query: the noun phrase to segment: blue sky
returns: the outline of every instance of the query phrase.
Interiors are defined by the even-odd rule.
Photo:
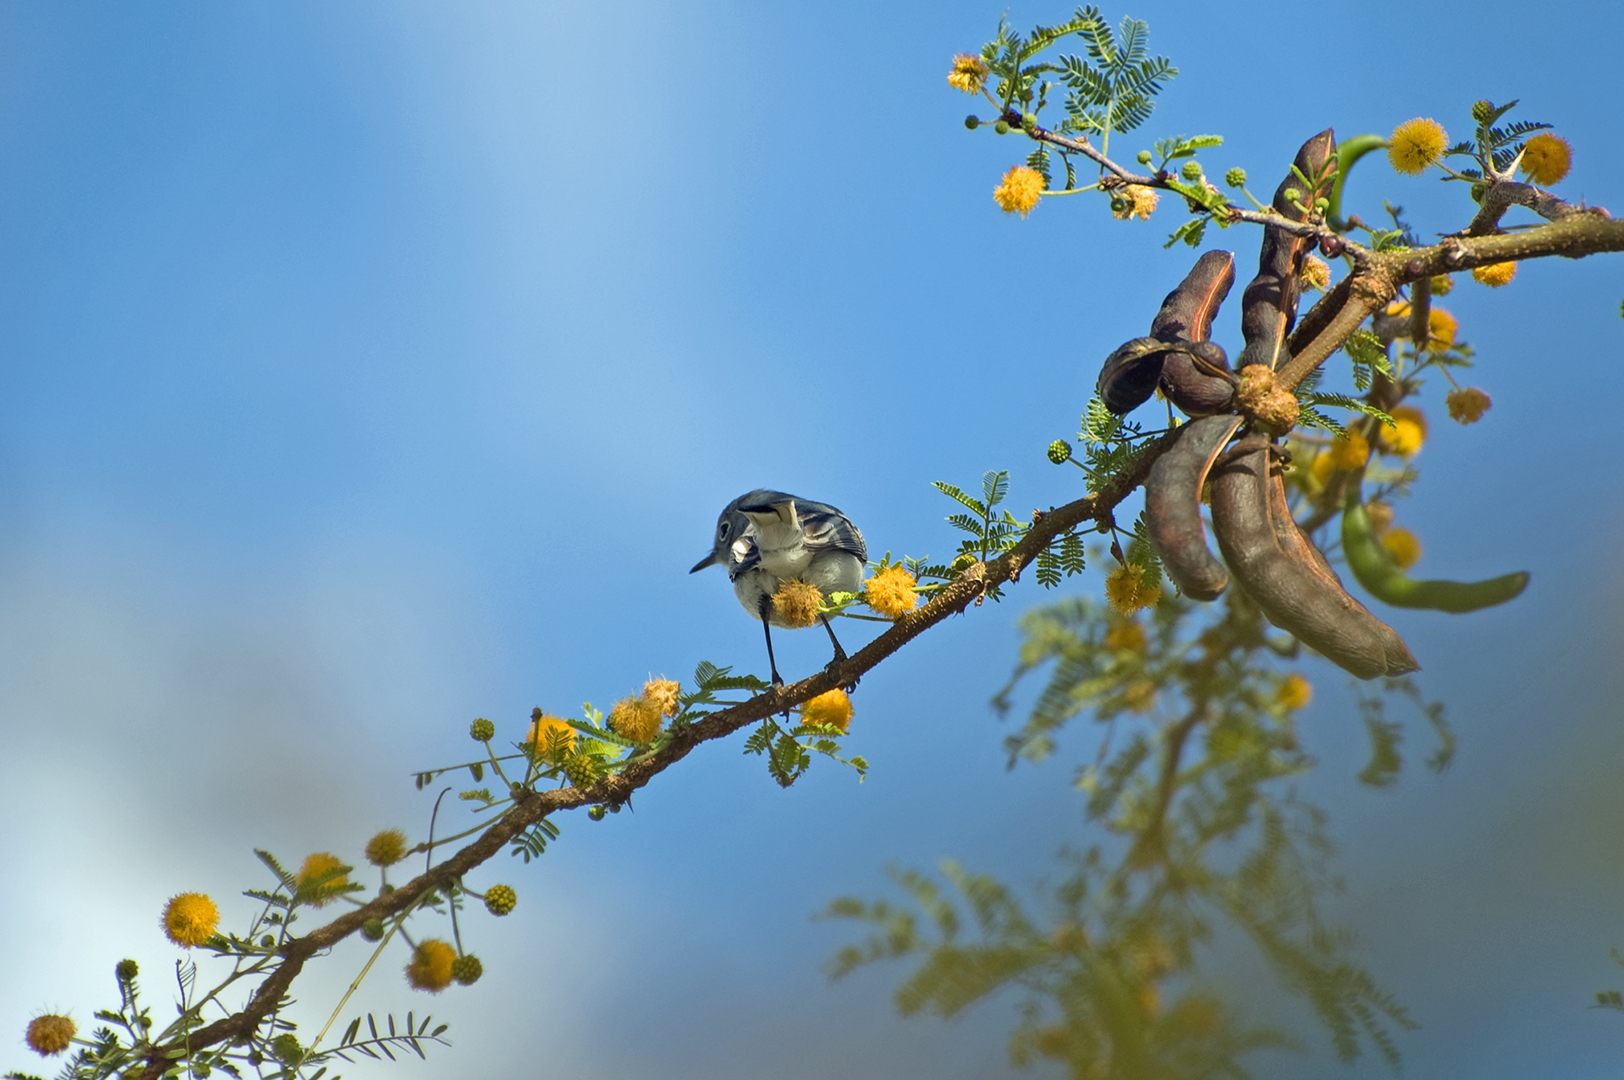
[[[0,1030],[18,1031],[35,1009],[105,1006],[116,959],[138,957],[156,990],[174,956],[154,926],[165,897],[192,888],[223,898],[260,883],[250,848],[355,855],[377,827],[423,828],[428,808],[408,774],[465,755],[467,721],[485,715],[516,739],[531,708],[611,702],[654,674],[687,677],[699,659],[760,669],[760,636],[716,572],[690,577],[722,504],[750,487],[772,486],[841,505],[880,552],[944,555],[954,546],[932,479],[972,485],[986,468],[1009,468],[1019,512],[1081,494],[1042,448],[1074,431],[1103,356],[1142,329],[1193,253],[1160,247],[1178,215],[1115,223],[1095,201],[1050,199],[1025,222],[998,213],[990,190],[1027,147],[960,126],[970,102],[944,83],[949,59],[991,36],[1001,8],[957,1],[890,5],[607,4],[9,4],[0,9],[0,537],[0,859],[9,867],[0,934],[15,975],[0,981]],[[1584,1008],[1595,989],[1622,985],[1617,783],[1623,467],[1606,405],[1622,390],[1619,257],[1524,266],[1512,287],[1492,293],[1464,282],[1449,299],[1496,405],[1479,426],[1448,425],[1436,393],[1418,497],[1399,510],[1427,547],[1421,572],[1468,579],[1528,567],[1534,584],[1514,605],[1473,616],[1394,614],[1463,739],[1457,765],[1441,779],[1422,771],[1423,729],[1398,791],[1357,787],[1362,737],[1339,673],[1322,666],[1304,737],[1323,762],[1307,789],[1331,809],[1365,960],[1425,1026],[1401,1041],[1410,1074],[1590,1075],[1618,1061],[1624,1021]],[[542,861],[481,872],[520,891],[514,917],[471,927],[487,978],[431,1002],[458,1047],[393,1075],[549,1067],[583,1076],[789,1076],[1005,1076],[1008,1000],[951,1023],[896,1020],[888,999],[900,969],[827,984],[818,966],[852,931],[808,918],[835,894],[881,895],[887,864],[929,867],[944,856],[1030,884],[1062,844],[1086,842],[1066,760],[1006,772],[990,698],[1014,664],[1016,617],[1046,598],[1028,581],[1006,601],[944,624],[863,681],[851,747],[875,765],[865,784],[824,766],[784,793],[734,743],[706,746],[601,825],[574,815]],[[1613,61],[1624,18],[1612,5],[1569,5],[1563,32],[1491,4],[1373,4],[1259,24],[1157,2],[1129,7],[1180,69],[1135,148],[1165,134],[1224,133],[1207,166],[1270,176],[1313,131],[1380,132],[1420,114],[1464,137],[1472,100],[1518,98],[1577,147],[1566,196],[1622,206]],[[1370,219],[1392,198],[1424,237],[1465,223],[1461,189],[1394,175],[1374,158],[1351,181],[1350,205]],[[361,961],[346,945],[300,995],[323,1017]],[[1236,994],[1288,1011],[1239,954],[1211,960]],[[784,635],[779,659],[793,678],[828,658],[822,635]],[[430,1007],[387,972],[364,992],[375,1009]],[[1319,1054],[1259,1059],[1266,1077],[1321,1070]],[[1064,19],[1062,7],[1011,9],[1017,26]],[[1250,258],[1254,235],[1213,236]],[[1238,342],[1234,310],[1216,336]]]

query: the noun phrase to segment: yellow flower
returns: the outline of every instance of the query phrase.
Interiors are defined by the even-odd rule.
[[[1370,454],[1370,447],[1365,437],[1357,432],[1350,432],[1343,436],[1336,437],[1327,453],[1333,467],[1345,471],[1357,470],[1366,463]]]
[[[418,944],[405,970],[407,981],[412,988],[437,994],[449,986],[452,980],[452,969],[457,957],[453,947],[441,939],[427,939]]]
[[[1391,528],[1381,538],[1381,542],[1401,569],[1408,569],[1418,561],[1421,555],[1421,545],[1415,534],[1405,528]]]
[[[336,857],[324,851],[308,855],[295,878],[296,890],[301,900],[315,907],[322,907],[337,899],[350,883],[346,874],[316,883],[318,878],[346,865]]]
[[[1379,428],[1380,436],[1389,452],[1408,457],[1418,452],[1427,437],[1428,429],[1425,417],[1418,408],[1406,405],[1400,405],[1391,411],[1396,427],[1391,429],[1383,425]]]
[[[645,683],[642,697],[646,703],[664,717],[675,717],[680,712],[680,683],[674,680],[654,679]]]
[[[1570,170],[1572,158],[1571,144],[1561,137],[1549,132],[1540,132],[1525,143],[1520,165],[1520,170],[1537,184],[1547,186],[1555,184],[1565,177]]]
[[[1035,170],[1026,166],[1015,166],[1006,172],[994,193],[995,200],[1005,213],[1020,213],[1024,219],[1038,203],[1045,187],[1043,176]]]
[[[1296,711],[1305,707],[1310,703],[1313,693],[1312,684],[1300,674],[1294,672],[1285,676],[1277,688],[1275,697],[1278,704],[1287,711]]]
[[[1415,118],[1398,125],[1389,140],[1388,155],[1392,167],[1401,174],[1418,175],[1428,166],[1438,161],[1448,145],[1448,137],[1441,125],[1429,118]]]
[[[171,898],[166,905],[161,917],[161,925],[167,937],[174,943],[186,948],[191,948],[205,943],[214,935],[220,919],[219,910],[210,897],[200,893],[182,893]]]
[[[58,1054],[68,1049],[76,1032],[76,1025],[69,1017],[58,1014],[44,1014],[33,1019],[27,1026],[25,1040],[28,1046],[42,1057]]]
[[[1433,306],[1429,311],[1428,328],[1430,341],[1439,342],[1446,348],[1454,346],[1458,329],[1457,320],[1445,310]]]
[[[1430,291],[1432,296],[1439,297],[1447,295],[1453,290],[1453,279],[1450,274],[1434,275],[1430,280]]]
[[[1113,217],[1120,220],[1136,219],[1145,220],[1153,213],[1159,202],[1159,193],[1146,185],[1128,185],[1113,195]]]
[[[1140,679],[1126,686],[1122,692],[1123,705],[1130,711],[1137,713],[1147,713],[1154,705],[1157,694],[1156,684],[1148,679]]]
[[[1105,631],[1103,642],[1105,648],[1113,652],[1143,653],[1147,646],[1146,636],[1137,621],[1130,619],[1113,622]]]
[[[981,90],[989,73],[989,66],[981,57],[970,54],[959,54],[954,57],[952,68],[948,77],[949,84],[962,92],[975,93]]]
[[[523,742],[528,753],[535,757],[542,757],[551,760],[561,759],[573,750],[575,732],[563,718],[543,713],[538,707],[532,714],[533,720]],[[549,745],[555,752],[549,755]]]
[[[617,733],[639,744],[650,742],[661,730],[662,718],[659,708],[643,697],[635,698],[627,697],[616,702],[609,713],[608,726]]]
[[[1475,280],[1492,288],[1498,288],[1511,282],[1517,271],[1517,262],[1509,261],[1477,267],[1470,272]]]
[[[778,624],[791,628],[802,628],[814,625],[823,596],[816,585],[797,579],[786,579],[781,582],[777,591],[771,598]]]
[[[1328,263],[1314,255],[1308,255],[1304,259],[1298,275],[1300,285],[1304,288],[1311,288],[1321,291],[1327,290],[1330,283],[1330,269]]]
[[[1477,422],[1492,405],[1489,395],[1474,386],[1452,391],[1446,395],[1446,404],[1450,417],[1463,425]]]
[[[806,723],[838,727],[842,731],[848,731],[853,712],[849,698],[843,690],[835,688],[809,700],[801,706],[802,720]]]
[[[1105,588],[1107,600],[1113,608],[1123,615],[1130,615],[1139,610],[1154,606],[1160,598],[1160,589],[1148,584],[1140,567],[1133,565],[1119,565],[1108,575]]]
[[[894,565],[885,568],[871,578],[866,584],[867,603],[870,608],[890,618],[896,618],[915,609],[918,603],[918,596],[915,590],[916,581],[913,575],[900,565]]]
[[[1334,456],[1328,449],[1317,453],[1310,464],[1309,473],[1317,485],[1322,488],[1329,477],[1336,467]]]
[[[1385,309],[1385,314],[1394,317],[1399,317],[1407,315],[1411,309],[1408,301],[1403,299],[1396,299],[1389,303]]]
[[[407,845],[405,833],[397,828],[378,832],[367,843],[364,850],[365,856],[371,864],[381,867],[387,867],[398,863],[404,859]]]

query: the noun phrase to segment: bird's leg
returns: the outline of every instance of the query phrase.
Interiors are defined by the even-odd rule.
[[[834,648],[834,656],[824,670],[832,676],[834,668],[849,658],[835,636],[828,618],[821,614],[819,618],[829,636]],[[854,689],[856,685],[855,678],[845,689]]]
[[[763,625],[773,685],[775,689],[784,687],[784,683],[776,668],[770,632],[769,612],[771,607],[771,597],[764,594],[758,606],[760,620]]]

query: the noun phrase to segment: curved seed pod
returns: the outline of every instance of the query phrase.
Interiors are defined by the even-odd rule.
[[[1203,254],[1182,282],[1164,300],[1149,332],[1153,338],[1194,347],[1166,354],[1159,384],[1166,397],[1189,416],[1199,417],[1227,410],[1234,397],[1236,383],[1223,348],[1210,340],[1211,324],[1234,281],[1234,253],[1214,250]]]
[[[1150,337],[1132,339],[1115,350],[1105,361],[1097,381],[1096,392],[1110,412],[1120,415],[1128,413],[1150,398],[1159,383],[1168,346],[1166,342]]]
[[[1303,259],[1314,245],[1310,238],[1294,236],[1276,228],[1265,226],[1257,275],[1243,293],[1242,329],[1246,344],[1236,364],[1237,369],[1260,363],[1273,369],[1281,363],[1285,337],[1295,322],[1299,288],[1296,278]],[[1289,188],[1299,192],[1296,202],[1308,208],[1319,197],[1328,197],[1334,181],[1337,149],[1332,129],[1327,129],[1305,142],[1294,159],[1295,168],[1316,185],[1309,190],[1290,172],[1274,194],[1273,208],[1288,220],[1299,222],[1306,220],[1305,212],[1285,196]]]
[[[1233,456],[1214,469],[1211,484],[1214,530],[1231,574],[1269,619],[1359,678],[1399,674],[1419,668],[1395,634],[1342,589],[1321,559],[1313,558],[1294,542],[1282,549],[1281,537],[1285,522],[1276,523],[1277,505],[1284,505],[1283,488],[1277,497],[1269,488],[1282,482],[1277,474],[1271,476],[1269,439],[1258,432],[1245,436]]]
[[[1504,603],[1518,596],[1527,585],[1530,575],[1524,571],[1476,582],[1461,582],[1445,580],[1416,580],[1405,575],[1376,536],[1363,503],[1362,480],[1349,485],[1343,516],[1342,533],[1344,550],[1355,579],[1374,597],[1392,606],[1464,613]]]
[[[1326,216],[1328,224],[1339,232],[1347,231],[1347,222],[1341,216],[1341,202],[1346,179],[1354,163],[1367,154],[1387,146],[1387,140],[1380,135],[1366,134],[1353,137],[1340,143],[1337,149],[1338,168],[1335,180],[1328,197],[1330,201]]]
[[[1166,572],[1184,595],[1200,601],[1214,601],[1227,587],[1229,574],[1208,549],[1200,511],[1200,491],[1215,458],[1242,421],[1237,415],[1203,417],[1184,426],[1174,444],[1153,463],[1145,484],[1145,511],[1150,541]]]

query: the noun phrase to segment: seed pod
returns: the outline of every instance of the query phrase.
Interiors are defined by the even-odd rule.
[[[1298,275],[1303,257],[1313,248],[1313,240],[1265,226],[1257,275],[1243,293],[1242,329],[1246,344],[1236,364],[1237,369],[1258,363],[1275,369],[1283,359],[1284,341],[1295,321],[1299,290]],[[1313,191],[1301,191],[1302,182],[1289,173],[1274,195],[1273,208],[1290,221],[1303,222],[1307,217],[1299,205],[1312,205],[1317,199],[1328,196],[1336,173],[1328,167],[1337,153],[1333,130],[1327,129],[1304,142],[1293,163],[1309,182],[1319,182]],[[1289,189],[1300,196],[1295,202],[1286,196]]]
[[[1342,531],[1344,551],[1355,578],[1371,595],[1392,606],[1464,613],[1504,603],[1518,596],[1527,585],[1530,575],[1526,572],[1517,572],[1477,582],[1461,582],[1446,580],[1417,580],[1408,577],[1376,535],[1363,502],[1362,479],[1349,485],[1343,514]]]
[[[1259,432],[1245,436],[1232,456],[1213,470],[1211,485],[1214,528],[1223,556],[1236,580],[1269,620],[1361,679],[1401,674],[1420,667],[1396,634],[1348,594],[1314,547],[1288,519],[1282,479],[1271,467],[1271,447],[1268,438]]]
[[[1227,587],[1229,574],[1208,549],[1200,511],[1200,492],[1215,458],[1241,423],[1241,418],[1234,415],[1204,417],[1183,426],[1174,444],[1153,463],[1145,484],[1145,509],[1150,541],[1169,577],[1186,597],[1203,601],[1214,601]]]
[[[1203,416],[1226,410],[1233,397],[1236,383],[1223,348],[1210,340],[1211,325],[1234,280],[1234,258],[1231,252],[1211,251],[1203,254],[1179,286],[1166,296],[1150,328],[1151,336],[1170,343],[1191,344],[1197,347],[1169,352],[1164,359],[1159,386],[1165,395],[1189,416]]]
[[[1130,412],[1148,400],[1158,385],[1168,347],[1167,343],[1151,337],[1131,339],[1118,348],[1107,358],[1098,377],[1096,392],[1109,411],[1121,415]]]

